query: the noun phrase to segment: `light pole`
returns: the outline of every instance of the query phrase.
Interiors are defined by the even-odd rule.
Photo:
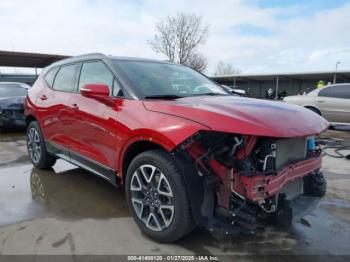
[[[338,67],[338,65],[342,62],[338,61],[337,60],[335,67],[335,71],[334,75],[333,84],[337,83],[336,82],[336,75]]]

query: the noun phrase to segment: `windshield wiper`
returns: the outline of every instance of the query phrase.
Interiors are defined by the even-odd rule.
[[[145,99],[173,99],[182,98],[184,97],[176,95],[172,95],[168,94],[170,95],[157,95],[145,96]]]
[[[219,93],[212,92],[208,92],[206,93],[194,94],[190,96],[225,96],[229,94]]]

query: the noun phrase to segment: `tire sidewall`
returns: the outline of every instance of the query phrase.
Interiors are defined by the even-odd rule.
[[[26,136],[27,144],[27,149],[30,161],[31,161],[33,165],[39,168],[41,168],[44,164],[45,160],[45,156],[46,150],[45,144],[40,127],[37,121],[33,121],[28,125],[27,130]],[[41,149],[40,158],[38,162],[36,163],[33,161],[29,153],[28,142],[28,133],[31,128],[33,128],[38,132],[39,136]]]
[[[183,183],[179,183],[180,179],[174,179],[174,175],[180,175],[177,169],[174,170],[175,164],[173,163],[174,167],[170,167],[157,159],[150,156],[150,155],[143,153],[134,159],[131,163],[127,171],[125,189],[126,193],[126,197],[129,209],[133,216],[135,221],[144,233],[152,238],[162,242],[168,242],[169,236],[174,236],[178,234],[178,229],[182,227],[181,222],[181,217],[189,214],[184,214],[184,212],[188,212],[188,209],[186,209],[186,204],[187,206],[185,187]],[[174,205],[174,214],[173,219],[171,223],[167,228],[162,231],[153,231],[147,228],[143,223],[138,217],[135,212],[131,199],[131,193],[130,188],[132,175],[133,175],[136,169],[145,164],[149,164],[156,167],[164,174],[167,179],[169,183],[173,193]]]

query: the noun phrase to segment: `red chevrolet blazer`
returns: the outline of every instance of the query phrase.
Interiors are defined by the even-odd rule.
[[[175,241],[187,234],[196,226],[205,227],[209,230],[228,234],[253,231],[256,225],[267,219],[289,224],[295,219],[310,211],[325,194],[326,182],[321,172],[321,151],[314,142],[314,137],[328,128],[328,122],[313,112],[298,106],[234,96],[223,87],[185,66],[163,61],[89,54],[59,61],[44,69],[29,92],[25,102],[28,153],[34,166],[43,169],[51,168],[59,157],[103,178],[117,187],[124,186],[128,205],[135,221],[144,233],[154,239],[163,242]]]

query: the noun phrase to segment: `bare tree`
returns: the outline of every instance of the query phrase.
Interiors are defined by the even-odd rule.
[[[240,74],[241,72],[241,70],[237,68],[236,68],[231,64],[220,61],[217,65],[214,72],[214,75],[225,75]]]
[[[170,61],[175,62],[189,66],[197,70],[202,71],[206,68],[207,62],[205,57],[197,51],[200,44],[204,44],[208,34],[209,25],[203,25],[202,18],[193,14],[178,13],[176,16],[169,16],[163,19],[156,24],[156,30],[157,32],[153,39],[149,41],[150,44],[155,52],[164,54],[168,57]]]
[[[185,63],[184,64],[199,72],[203,72],[207,67],[207,59],[200,53],[194,53],[190,55],[187,62]]]

